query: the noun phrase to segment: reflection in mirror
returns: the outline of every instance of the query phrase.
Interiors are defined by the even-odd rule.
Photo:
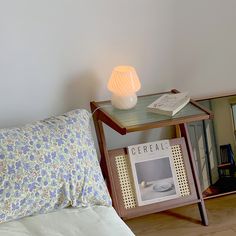
[[[235,137],[236,125],[236,95],[200,100],[199,103],[211,110],[214,114],[214,119],[189,123],[188,128],[196,164],[199,175],[200,183],[204,198],[208,198],[226,194],[236,191],[236,173],[234,154],[236,151]]]

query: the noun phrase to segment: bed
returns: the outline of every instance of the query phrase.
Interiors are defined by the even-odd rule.
[[[64,235],[68,236],[99,235],[134,235],[126,225],[119,217],[112,206],[111,199],[101,172],[100,166],[98,161],[90,127],[91,115],[88,111],[82,109],[78,109],[59,116],[28,124],[22,127],[0,130],[0,235],[9,236],[42,236],[46,235],[51,236],[59,236]]]
[[[71,209],[63,209],[59,211],[30,217],[26,217],[17,221],[8,222],[0,225],[0,235],[9,236],[77,236],[95,236],[93,235],[102,236],[130,236],[134,235],[131,231],[125,224],[118,216],[115,211],[112,207],[95,206],[79,209],[69,208]]]

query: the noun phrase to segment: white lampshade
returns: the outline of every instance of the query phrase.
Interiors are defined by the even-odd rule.
[[[135,106],[137,102],[137,98],[136,93],[141,87],[140,81],[134,68],[130,66],[118,66],[113,69],[113,70],[107,86],[109,90],[113,93],[112,98],[112,105],[117,108],[120,109],[129,109]]]

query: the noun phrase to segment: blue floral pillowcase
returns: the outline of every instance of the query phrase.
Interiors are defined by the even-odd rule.
[[[90,112],[81,109],[72,111],[60,116],[26,125],[20,128],[6,129],[0,130],[0,222],[3,222],[39,213],[45,213],[69,206],[80,207],[94,205],[100,205],[111,206],[111,200],[101,173],[90,129]]]

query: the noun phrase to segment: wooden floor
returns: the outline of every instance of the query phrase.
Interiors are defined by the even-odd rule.
[[[137,236],[171,236],[188,235],[192,236],[201,235],[227,236],[236,235],[236,194],[228,195],[227,196],[210,199],[205,201],[206,206],[209,220],[209,226],[203,226],[200,221],[199,211],[197,205],[193,205],[175,209],[163,212],[141,217],[132,219],[126,221],[127,224],[131,229]]]

